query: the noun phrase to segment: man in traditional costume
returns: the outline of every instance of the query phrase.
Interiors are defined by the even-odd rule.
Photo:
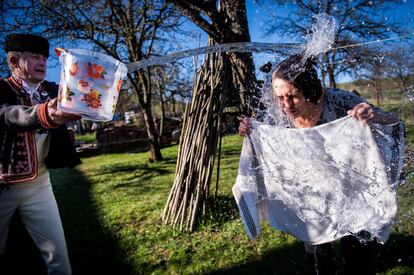
[[[45,263],[49,274],[71,274],[71,270],[61,221],[55,198],[52,189],[48,169],[52,168],[73,167],[80,163],[73,146],[65,123],[80,119],[80,115],[56,110],[58,87],[55,83],[44,80],[46,73],[46,61],[49,55],[49,42],[42,37],[28,34],[10,34],[6,37],[4,49],[7,53],[7,61],[12,74],[9,78],[0,80],[0,230],[0,255],[4,254],[9,229],[10,219],[14,213],[18,212],[24,225],[40,251]]]

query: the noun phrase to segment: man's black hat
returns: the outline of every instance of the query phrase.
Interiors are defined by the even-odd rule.
[[[49,57],[49,41],[44,38],[39,36],[28,34],[10,34],[6,36],[4,47],[4,50],[7,52],[12,51],[23,52],[25,51],[44,55],[45,57]]]

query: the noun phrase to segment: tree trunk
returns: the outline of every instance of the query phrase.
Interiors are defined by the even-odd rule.
[[[254,67],[252,55],[248,53],[229,53],[231,66],[232,80],[229,84],[228,96],[226,97],[225,104],[228,106],[239,106],[241,113],[247,116],[252,116],[252,114],[258,108],[260,99],[260,95],[259,90],[256,86],[256,80],[254,72]]]
[[[332,51],[332,55],[330,60],[330,62],[328,57],[327,68],[329,79],[329,87],[336,88],[335,73],[334,75],[335,69],[334,61],[335,59],[335,54],[333,49]]]
[[[325,87],[326,87],[326,81],[327,69],[327,65],[329,61],[328,53],[324,53],[322,59],[320,63],[321,68],[321,72],[322,86]]]
[[[150,106],[146,105],[143,109],[144,119],[150,147],[150,161],[158,161],[163,160],[163,158],[160,149],[160,145],[158,141],[158,137],[157,130],[155,126],[151,110],[150,111]]]
[[[149,72],[140,70],[135,72],[135,78],[130,77],[131,83],[136,93],[137,93],[139,102],[141,106],[144,117],[145,126],[147,134],[149,140],[150,152],[150,161],[158,161],[163,160],[162,153],[161,155],[160,145],[158,141],[158,137],[157,130],[154,124],[151,107],[151,92],[152,86],[149,77]],[[140,86],[135,82],[132,80],[138,80]]]
[[[178,115],[178,111],[175,109],[177,108],[176,103],[174,97],[172,97],[171,101],[173,113],[174,117],[177,117]]]
[[[329,66],[328,70],[329,80],[329,87],[336,88],[336,83],[334,73],[334,72]]]
[[[377,107],[379,107],[381,106],[382,92],[382,86],[381,79],[376,79],[374,83],[375,83],[374,86],[376,102]]]
[[[205,213],[210,189],[210,181],[213,171],[213,167],[219,135],[219,124],[222,111],[225,105],[234,105],[239,106],[242,112],[247,115],[251,114],[252,109],[258,105],[258,99],[253,59],[251,53],[237,53],[223,54],[209,54],[205,59],[193,86],[193,95],[190,103],[185,110],[174,182],[163,213],[163,220],[165,224],[169,224],[183,231],[193,231],[199,217]],[[212,25],[216,28],[214,34],[209,39],[209,45],[219,43],[250,42],[250,37],[248,29],[245,2],[238,0],[221,0],[218,10],[209,10],[217,16],[212,19]],[[184,4],[177,4],[178,7],[191,16]],[[210,9],[218,8],[214,5]]]
[[[161,114],[159,128],[159,132],[158,130],[159,135],[158,140],[161,145],[161,141],[163,134],[164,136],[164,132],[165,116],[165,111],[163,99],[162,93],[160,90],[160,102]]]
[[[240,100],[240,109],[243,114],[250,116],[254,110],[258,108],[260,97],[259,90],[256,86],[255,67],[254,68],[253,58],[251,53],[244,53],[236,52],[234,53],[230,53],[230,59],[232,79],[228,84],[229,94],[226,98],[227,105],[231,105],[231,98],[239,98]],[[220,12],[225,19],[223,32],[225,35],[220,43],[250,42],[250,35],[249,33],[245,1],[235,0],[220,0]],[[237,97],[237,90],[239,96]]]
[[[161,145],[161,140],[163,135],[164,129],[165,113],[164,100],[163,96],[164,90],[165,87],[163,83],[162,84],[160,80],[157,76],[156,80],[158,91],[159,89],[160,105],[161,114],[158,132],[158,141]],[[161,72],[159,77],[163,77]]]

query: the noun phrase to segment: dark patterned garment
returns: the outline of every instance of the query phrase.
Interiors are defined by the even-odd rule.
[[[54,125],[48,118],[46,109],[48,100],[57,96],[57,85],[54,83],[43,81],[37,90],[38,94],[30,96],[24,89],[20,80],[14,77],[0,80],[0,192],[5,186],[16,183],[29,181],[37,178],[38,162],[36,148],[35,133],[43,133],[47,132],[50,136],[50,143],[48,153],[45,162],[48,168],[53,168],[72,167],[80,163],[80,161],[75,151],[68,132],[65,125]]]
[[[325,90],[324,104],[322,113],[317,125],[320,125],[343,117],[347,116],[347,111],[353,109],[357,105],[363,102],[368,102],[363,98],[354,93],[338,89],[329,88]]]
[[[325,90],[324,104],[322,113],[317,125],[319,125],[347,116],[347,111],[353,109],[357,105],[364,102],[368,103],[366,99],[352,92],[345,91],[340,89],[329,88]],[[381,113],[385,113],[384,111],[377,107],[370,104],[376,111]]]

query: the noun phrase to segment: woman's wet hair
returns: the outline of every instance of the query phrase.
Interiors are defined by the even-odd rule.
[[[308,101],[312,103],[317,104],[322,94],[322,86],[320,80],[318,79],[317,72],[315,68],[315,62],[310,58],[303,60],[303,54],[297,54],[291,56],[280,63],[275,70],[272,75],[272,80],[278,78],[284,80],[288,82],[301,92]]]

